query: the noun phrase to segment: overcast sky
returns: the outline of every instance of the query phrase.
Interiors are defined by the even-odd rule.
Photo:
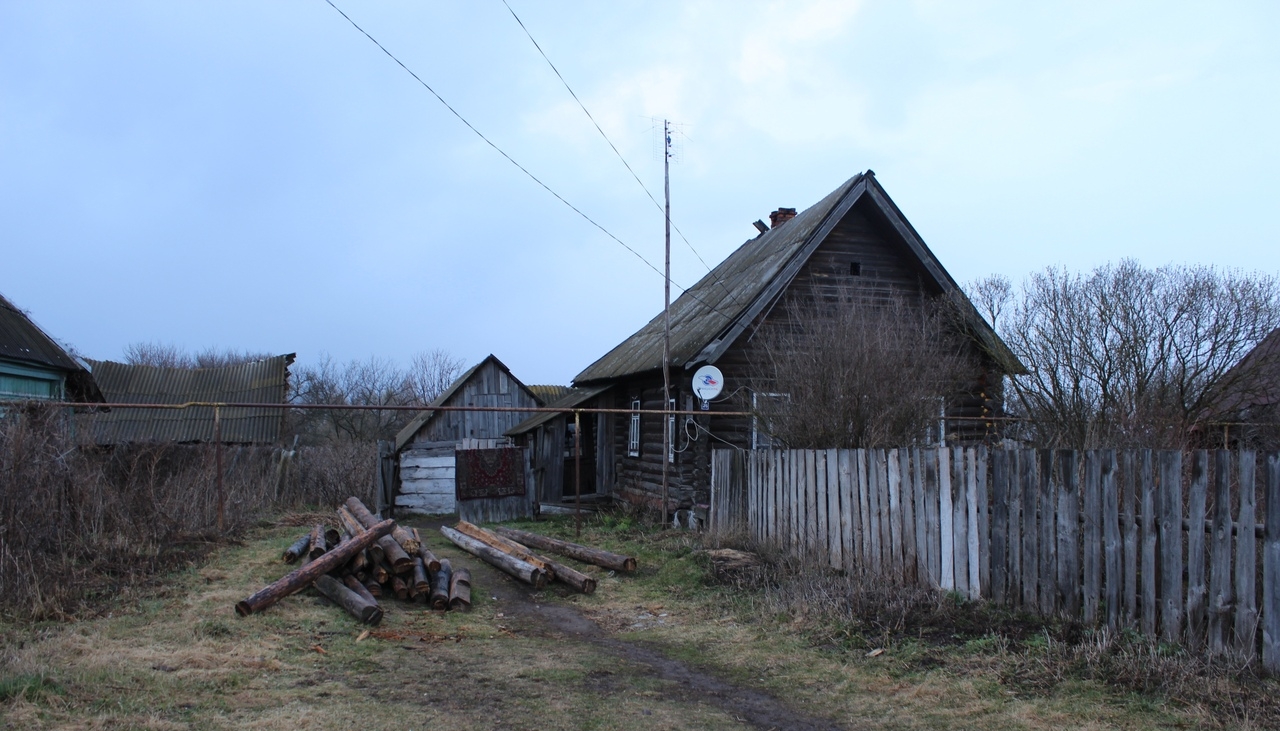
[[[473,363],[492,351],[527,383],[564,383],[661,310],[662,278],[499,156],[323,0],[74,3],[0,1],[0,290],[53,335],[93,358],[120,358],[126,344],[141,341],[298,353],[302,362],[382,356],[404,363],[417,351],[444,348]],[[683,122],[682,155],[672,172],[673,219],[711,266],[756,233],[750,223],[780,206],[807,207],[856,173],[870,168],[958,282],[998,272],[1016,279],[1051,264],[1082,270],[1129,256],[1151,266],[1190,262],[1280,272],[1280,3],[1072,2],[508,2],[651,191],[660,198],[662,181],[651,117]],[[333,0],[485,135],[561,195],[661,269],[663,217],[574,102],[500,1],[385,3]],[[673,247],[673,281],[688,285],[707,271],[678,237]]]

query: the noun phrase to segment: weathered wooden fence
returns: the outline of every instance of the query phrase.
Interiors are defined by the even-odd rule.
[[[1048,615],[1061,613],[1091,625],[1130,629],[1193,649],[1250,656],[1260,651],[1266,668],[1280,673],[1280,453],[1128,450],[998,450],[948,447],[883,450],[717,450],[712,453],[711,532],[744,532],[756,541],[823,560],[839,570],[859,570],[894,581],[915,582]],[[1261,486],[1263,524],[1257,522]]]

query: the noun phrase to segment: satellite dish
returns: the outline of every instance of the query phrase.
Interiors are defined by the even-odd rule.
[[[703,402],[703,408],[706,409],[706,402],[718,396],[723,391],[724,379],[720,370],[714,366],[706,365],[699,368],[693,376],[693,391]]]

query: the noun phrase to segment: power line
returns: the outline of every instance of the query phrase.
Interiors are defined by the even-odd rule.
[[[665,275],[642,255],[611,232],[571,203],[523,166],[489,139],[447,102],[443,97],[369,33],[330,0],[324,1],[337,12],[353,27],[362,34],[436,98],[452,114],[483,141],[537,184],[581,217],[642,261],[646,266],[665,279]],[[680,290],[701,304],[729,319],[733,318],[692,293],[686,288],[672,281]]]
[[[658,210],[662,213],[664,209],[623,156],[573,90],[555,65],[549,58],[520,18],[511,7],[507,0],[501,0],[529,39],[597,130]],[[670,223],[684,242],[708,271],[713,270],[674,222]]]

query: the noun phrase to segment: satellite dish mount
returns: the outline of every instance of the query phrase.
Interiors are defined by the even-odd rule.
[[[720,370],[713,365],[706,365],[699,368],[694,374],[692,387],[694,392],[701,401],[701,410],[708,411],[711,400],[715,398],[723,391],[724,379]]]

